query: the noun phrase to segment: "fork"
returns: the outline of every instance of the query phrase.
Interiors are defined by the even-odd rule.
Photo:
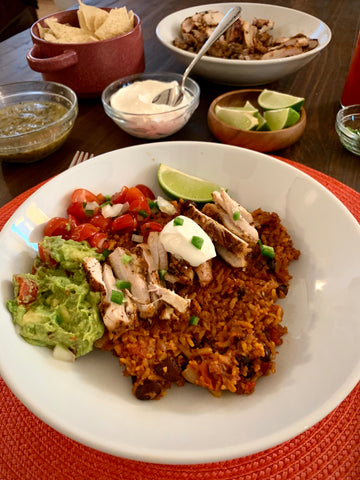
[[[72,167],[81,163],[88,160],[89,159],[94,157],[94,154],[90,154],[87,152],[80,151],[76,151],[76,152],[71,162],[68,167],[68,168],[72,168]]]

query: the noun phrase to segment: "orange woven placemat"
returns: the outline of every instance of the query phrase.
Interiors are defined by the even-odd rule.
[[[196,465],[164,465],[139,462],[116,457],[86,447],[64,436],[45,424],[29,411],[11,392],[1,378],[0,381],[0,480],[261,480],[360,480],[360,382],[341,404],[321,421],[303,433],[292,439],[268,450],[234,460]],[[360,194],[339,182],[311,168],[283,159],[283,160],[310,175],[334,193],[360,222]],[[27,197],[40,186],[37,186],[20,195],[0,209],[0,228]]]

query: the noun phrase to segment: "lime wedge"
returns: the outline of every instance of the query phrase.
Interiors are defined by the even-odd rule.
[[[257,119],[258,117],[258,122],[259,122],[257,127],[256,130],[261,131],[269,131],[270,129],[268,124],[264,117],[258,112],[256,114]]]
[[[259,122],[255,115],[256,111],[251,111],[242,109],[245,107],[229,107],[215,106],[215,113],[219,119],[231,126],[238,129],[247,130],[252,130],[257,128]]]
[[[159,184],[163,191],[171,198],[189,200],[200,203],[204,203],[212,201],[211,193],[216,190],[220,191],[221,187],[217,184],[205,180],[200,178],[189,175],[178,170],[162,164],[160,164],[158,169],[157,176]]]
[[[295,124],[299,120],[300,116],[299,112],[291,108],[282,108],[284,109],[270,110],[264,112],[264,117],[271,131],[276,130],[280,130],[291,126]]]
[[[260,94],[258,98],[258,102],[261,107],[266,110],[276,109],[291,108],[298,112],[304,103],[305,99],[303,98],[290,95],[270,90],[264,89]]]

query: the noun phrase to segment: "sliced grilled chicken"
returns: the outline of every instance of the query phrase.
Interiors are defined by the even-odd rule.
[[[181,313],[185,313],[190,306],[191,300],[186,298],[182,297],[175,292],[159,285],[151,284],[149,285],[150,290],[156,292],[157,296],[163,301]]]
[[[213,280],[212,263],[211,259],[201,264],[197,267],[195,267],[195,271],[198,277],[201,288],[207,285]]]
[[[146,278],[146,266],[144,260],[134,253],[131,253],[127,250],[121,247],[117,247],[108,257],[111,266],[117,278],[123,280],[129,281],[131,284],[131,291],[132,297],[136,304],[139,311],[139,315],[143,318],[150,318],[154,315],[155,311],[154,305],[152,304]],[[131,260],[129,263],[123,260],[131,256]]]
[[[191,218],[202,227],[202,228],[209,236],[215,244],[224,247],[224,249],[231,251],[234,256],[241,260],[242,266],[246,265],[245,257],[251,250],[248,244],[225,227],[210,217],[201,212],[192,204],[189,203],[184,206],[183,214]],[[221,255],[220,250],[218,253]]]

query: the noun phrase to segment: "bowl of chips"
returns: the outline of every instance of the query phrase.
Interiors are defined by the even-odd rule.
[[[145,68],[143,38],[140,18],[133,12],[125,7],[117,8],[100,8],[86,5],[79,0],[79,9],[62,11],[42,18],[33,24],[31,28],[31,36],[34,44],[27,53],[27,60],[31,69],[41,73],[44,80],[62,83],[75,91],[78,96],[83,97],[99,96],[106,86],[115,80],[125,76],[143,72]]]

